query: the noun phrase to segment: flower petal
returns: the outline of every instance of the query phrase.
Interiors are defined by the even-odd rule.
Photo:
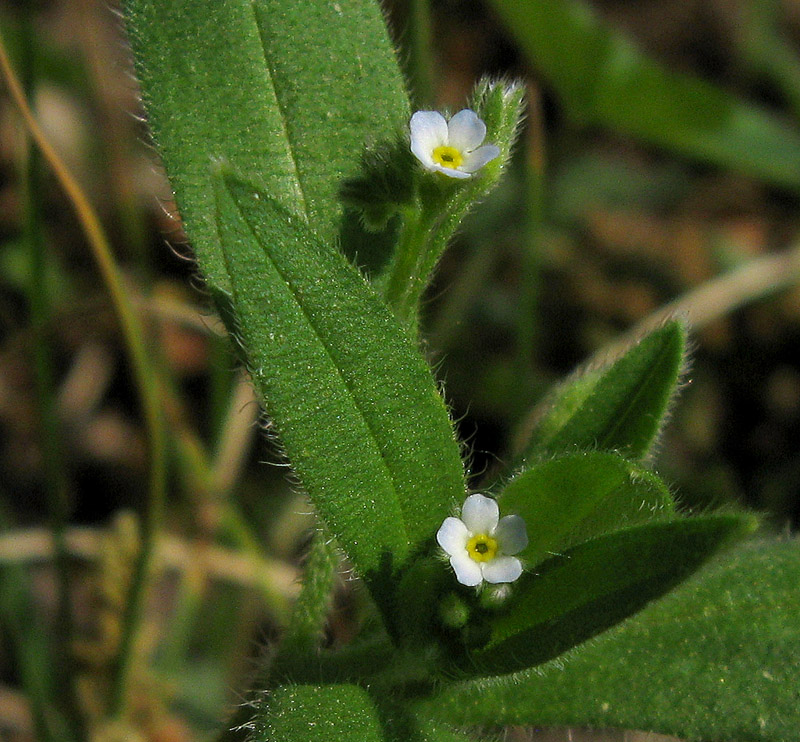
[[[457,580],[462,584],[472,587],[479,585],[483,580],[483,576],[480,564],[472,559],[465,550],[462,554],[454,555],[450,557],[450,563],[455,572]]]
[[[447,122],[441,114],[435,111],[416,111],[410,121],[411,145],[411,151],[427,169],[434,169],[435,164],[432,158],[432,153],[435,148],[448,143],[448,129]]]
[[[466,545],[469,538],[469,532],[466,526],[460,519],[453,517],[449,517],[444,520],[436,535],[437,542],[445,552],[452,556],[459,554],[466,553]]]
[[[500,155],[500,149],[495,145],[485,145],[465,155],[461,168],[468,173],[474,173],[486,164]]]
[[[520,560],[515,557],[509,556],[501,556],[487,562],[480,563],[483,578],[488,582],[494,584],[512,582],[519,578],[522,572],[522,566]]]
[[[431,169],[453,178],[466,179],[471,177],[471,173],[463,171],[445,167],[438,164],[434,164]]]
[[[502,518],[499,523],[493,535],[498,543],[498,548],[501,553],[507,555],[515,554],[525,549],[528,544],[528,538],[524,519],[518,515],[510,515]]]
[[[499,510],[497,502],[493,499],[480,494],[473,494],[466,498],[462,510],[462,520],[472,534],[489,534],[498,526]]]
[[[486,135],[486,125],[471,109],[464,109],[453,116],[448,123],[448,144],[457,149],[464,155],[480,146]]]

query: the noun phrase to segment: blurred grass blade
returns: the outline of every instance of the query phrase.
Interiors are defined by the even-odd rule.
[[[408,101],[377,2],[366,0],[333,3],[321,0],[174,0],[126,0],[125,13],[150,126],[172,184],[183,222],[208,283],[227,290],[229,283],[214,220],[214,196],[209,164],[222,158],[244,175],[259,182],[285,209],[302,216],[324,242],[333,239],[339,228],[338,180],[355,169],[367,140],[388,137],[408,120]]]
[[[754,518],[737,515],[718,515],[642,525],[619,531],[583,543],[540,565],[535,574],[528,573],[516,583],[507,610],[492,617],[490,642],[480,651],[471,653],[461,664],[465,672],[477,675],[497,675],[518,671],[550,660],[628,617],[685,579],[727,543],[752,531],[755,526]]]
[[[800,133],[774,116],[701,79],[667,70],[644,54],[624,36],[607,27],[593,12],[587,3],[574,0],[545,0],[538,2],[519,2],[515,0],[491,0],[526,56],[558,94],[568,116],[581,126],[600,125],[685,155],[795,190],[800,189]]]
[[[160,395],[145,340],[143,327],[121,275],[102,225],[86,195],[37,122],[7,56],[3,40],[0,35],[0,72],[31,136],[68,197],[81,225],[115,312],[129,357],[142,408],[149,445],[150,465],[147,500],[144,506],[142,542],[126,602],[117,658],[114,663],[109,709],[109,716],[119,716],[127,700],[127,681],[149,575],[150,562],[158,529],[160,525],[166,485],[166,469],[165,434]]]
[[[673,320],[647,335],[612,362],[581,369],[559,385],[530,417],[522,437],[522,459],[533,460],[577,449],[595,449],[616,451],[627,457],[638,459],[646,456],[657,437],[684,364],[687,329],[681,321]]]
[[[674,510],[674,503],[667,488],[656,475],[611,453],[588,452],[569,455],[539,464],[515,477],[498,496],[503,512],[522,515],[528,527],[529,545],[521,554],[529,567],[582,541],[612,530],[671,514]]]
[[[258,707],[253,724],[252,738],[261,742],[357,742],[383,742],[387,739],[384,735],[378,713],[371,699],[365,690],[358,686],[349,684],[330,685],[305,685],[283,686],[271,692]]]
[[[326,524],[389,614],[392,575],[420,542],[429,541],[454,502],[462,499],[465,487],[460,454],[446,410],[427,367],[411,340],[366,282],[336,249],[323,247],[299,219],[292,217],[267,195],[231,177],[219,182],[218,217],[249,365],[293,467]]]
[[[425,711],[458,724],[522,724],[637,729],[677,736],[684,739],[751,740],[755,742],[790,742],[797,739],[800,715],[800,592],[797,588],[800,571],[800,540],[786,542],[764,541],[743,545],[720,558],[689,582],[619,626],[576,651],[567,662],[556,661],[508,679],[464,683],[444,692],[440,697],[425,704]]]
[[[29,703],[37,738],[45,742],[59,742],[72,740],[67,719],[61,712],[60,706],[69,699],[59,693],[60,684],[56,676],[61,666],[55,657],[49,634],[43,627],[42,618],[34,606],[29,579],[23,567],[15,564],[7,563],[0,566],[0,624],[9,640],[9,648],[19,675],[22,687]]]
[[[26,141],[22,178],[22,188],[24,207],[23,237],[29,252],[29,279],[26,286],[33,340],[33,362],[36,398],[37,425],[49,523],[52,534],[54,553],[53,561],[57,584],[57,616],[55,630],[58,645],[68,646],[73,638],[72,580],[64,532],[70,512],[69,477],[67,473],[56,391],[56,364],[51,331],[54,326],[54,298],[49,292],[49,253],[44,233],[45,196],[43,163],[40,150]],[[74,665],[70,653],[65,654],[60,671],[55,675],[60,685],[55,691],[65,698],[74,736],[80,737],[85,734],[74,685]],[[22,56],[20,76],[26,98],[30,98],[35,88],[35,64],[36,32],[31,18],[23,15],[21,24]]]

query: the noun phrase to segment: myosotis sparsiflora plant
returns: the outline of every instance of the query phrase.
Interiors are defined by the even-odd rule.
[[[685,364],[686,329],[680,319],[667,322],[623,351],[593,362],[556,387],[532,418],[507,469],[483,493],[468,492],[462,455],[444,400],[419,346],[420,303],[444,248],[467,213],[498,182],[508,161],[522,114],[522,89],[512,83],[481,81],[466,108],[449,118],[434,111],[411,111],[379,10],[374,1],[288,3],[277,0],[246,2],[127,0],[125,12],[148,117],[201,271],[249,370],[299,483],[309,495],[324,529],[312,551],[295,621],[259,675],[252,702],[241,709],[229,734],[267,740],[465,740],[461,724],[611,722],[702,735],[677,714],[628,705],[616,718],[589,691],[612,695],[617,685],[600,686],[579,663],[587,650],[613,657],[613,642],[584,644],[671,590],[724,547],[754,531],[754,518],[735,512],[687,516],[647,463]],[[339,547],[366,585],[380,620],[364,623],[363,635],[336,652],[317,646]],[[778,730],[769,739],[781,739],[782,721],[750,715],[738,727]],[[365,245],[370,247],[370,278],[355,266]],[[573,655],[560,677],[557,658]],[[584,698],[581,712],[563,698]],[[681,603],[663,609],[682,616]]]

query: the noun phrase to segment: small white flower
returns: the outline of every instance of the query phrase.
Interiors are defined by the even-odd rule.
[[[413,114],[410,122],[411,142],[411,151],[427,170],[439,172],[453,178],[468,178],[487,163],[500,155],[500,149],[494,145],[481,145],[486,135],[486,125],[473,110],[465,109],[454,115],[448,122],[440,113],[433,111],[419,111]]]
[[[522,564],[518,558],[511,556],[523,550],[529,544],[524,521],[518,514],[499,518],[499,509],[496,500],[480,494],[474,494],[467,497],[462,508],[461,518],[449,517],[445,519],[436,536],[438,543],[450,557],[450,562],[460,583],[469,586],[479,586],[483,580],[490,583],[507,583],[515,580],[522,574]]]

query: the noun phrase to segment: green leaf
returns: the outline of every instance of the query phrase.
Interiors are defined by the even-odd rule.
[[[776,117],[698,78],[669,71],[646,56],[624,36],[610,29],[596,17],[587,3],[573,0],[548,0],[544,2],[519,2],[515,0],[492,0],[494,5],[523,52],[559,95],[568,115],[581,126],[601,125],[692,157],[794,189],[800,188],[800,133]]]
[[[473,742],[474,738],[469,737],[455,730],[444,722],[414,715],[408,703],[400,694],[399,689],[388,687],[371,687],[370,691],[381,718],[384,732],[387,742]]]
[[[531,566],[580,542],[606,532],[670,514],[674,511],[674,503],[667,488],[656,475],[613,454],[602,452],[583,452],[569,455],[536,465],[512,479],[498,497],[503,513],[522,515],[528,527],[529,543],[520,556]]]
[[[649,452],[659,433],[684,364],[686,340],[686,330],[682,321],[674,320],[647,335],[613,361],[591,364],[560,384],[532,415],[525,426],[523,459],[528,459],[559,454],[572,449],[591,449],[612,450],[634,459],[642,458]]]
[[[218,180],[218,218],[240,323],[240,330],[253,378],[266,403],[291,464],[325,522],[388,613],[393,574],[421,542],[429,542],[452,505],[463,498],[465,486],[459,449],[444,405],[429,370],[410,337],[363,278],[336,249],[323,246],[297,217],[293,217],[263,192],[232,178]]]
[[[797,588],[800,571],[800,539],[786,542],[762,541],[746,544],[722,556],[690,581],[634,617],[573,653],[566,662],[560,660],[506,679],[461,683],[424,705],[426,711],[454,723],[564,725],[637,729],[675,735],[687,740],[717,740],[721,742],[795,742],[800,722],[800,592]]]
[[[125,0],[125,14],[150,127],[169,176],[186,231],[208,283],[226,290],[230,287],[214,220],[214,195],[209,163],[222,159],[250,179],[256,179],[288,210],[303,217],[323,241],[330,241],[338,232],[341,218],[337,197],[338,181],[355,170],[366,141],[387,137],[408,120],[408,101],[378,5],[372,0],[350,0],[338,3],[325,0],[171,0]]]
[[[383,742],[387,739],[384,735],[378,713],[371,699],[365,690],[355,684],[283,686],[269,693],[263,704],[259,705],[253,724],[252,741],[257,742],[352,742],[356,740],[367,742]]]
[[[491,617],[489,642],[481,650],[472,652],[461,664],[461,669],[473,675],[495,675],[508,673],[546,662],[628,617],[687,577],[725,544],[753,530],[755,524],[752,518],[736,515],[717,515],[637,526],[587,541],[540,565],[536,572],[524,575],[513,587],[514,592],[504,611]]]
[[[446,723],[426,717],[416,718],[392,690],[376,688],[369,693],[361,687],[351,684],[338,683],[329,685],[291,685],[281,686],[269,693],[265,701],[258,704],[252,724],[253,732],[249,739],[255,742],[337,742],[374,742],[469,742],[473,739],[453,729]]]

